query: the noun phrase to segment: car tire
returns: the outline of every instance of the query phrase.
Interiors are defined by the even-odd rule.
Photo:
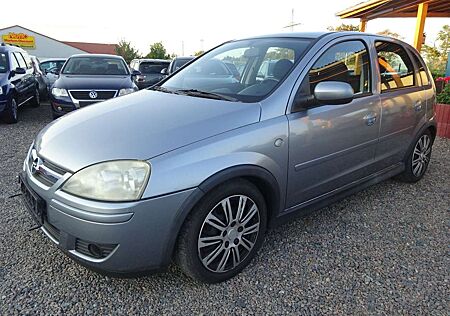
[[[398,180],[403,182],[412,183],[419,181],[424,175],[428,167],[430,161],[432,149],[433,142],[433,138],[431,132],[427,129],[421,134],[416,139],[413,146],[405,160],[405,171],[397,177]]]
[[[30,102],[30,105],[33,107],[39,107],[40,105],[41,98],[40,94],[39,89],[38,87],[35,87],[35,91],[33,97]]]
[[[193,210],[184,223],[178,238],[175,260],[184,273],[194,279],[208,283],[222,282],[235,276],[245,268],[256,254],[263,241],[267,224],[267,212],[265,200],[258,188],[250,182],[243,179],[240,179],[222,184],[206,194]]]
[[[18,122],[18,109],[17,100],[13,97],[11,97],[7,103],[4,113],[4,117],[3,118],[6,123],[10,124],[14,124]]]

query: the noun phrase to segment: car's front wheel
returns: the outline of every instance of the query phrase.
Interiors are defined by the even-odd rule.
[[[267,213],[264,198],[256,186],[245,180],[236,180],[219,186],[207,194],[203,200],[198,204],[189,216],[183,226],[178,239],[176,258],[176,262],[187,275],[197,280],[209,283],[214,283],[224,281],[238,274],[251,260],[255,255],[263,242],[267,221]]]
[[[405,162],[405,171],[401,175],[397,176],[400,181],[413,183],[419,181],[424,175],[428,167],[430,161],[432,149],[433,142],[433,138],[429,130],[425,130],[417,139]]]

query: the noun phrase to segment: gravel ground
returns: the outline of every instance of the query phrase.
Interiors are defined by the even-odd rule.
[[[37,109],[23,108],[18,125],[0,124],[0,253],[0,315],[37,314],[175,314],[183,315],[250,314],[419,314],[448,315],[450,311],[448,300],[449,294],[450,140],[436,139],[431,164],[425,177],[418,184],[410,185],[390,180],[377,185],[311,215],[270,231],[258,256],[244,272],[230,281],[215,285],[199,284],[187,278],[174,266],[166,273],[135,279],[117,279],[101,276],[76,264],[64,255],[39,231],[27,232],[32,222],[18,197],[9,198],[18,192],[16,176],[20,169],[28,147],[36,133],[51,119],[48,105]]]

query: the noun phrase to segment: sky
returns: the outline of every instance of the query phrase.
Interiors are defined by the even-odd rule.
[[[284,27],[292,22],[292,9],[294,9],[294,23],[302,23],[294,28],[295,32],[310,31],[326,31],[327,26],[336,26],[342,23],[358,25],[360,20],[350,19],[340,20],[335,14],[362,1],[363,0],[327,0],[323,1],[285,0],[268,1],[247,0],[205,1],[201,0],[141,1],[122,2],[99,0],[56,1],[50,0],[21,0],[21,6],[29,9],[21,14],[2,14],[0,21],[0,28],[19,25],[62,41],[71,41],[105,43],[117,43],[122,39],[129,41],[143,54],[147,54],[151,43],[162,41],[168,52],[179,55],[190,55],[196,51],[209,49],[225,41],[255,35],[288,32],[292,29]],[[367,32],[374,33],[388,29],[401,35],[405,41],[412,44],[415,27],[415,18],[379,19],[367,22]],[[426,41],[427,45],[433,45],[437,32],[446,24],[450,24],[450,18],[428,18],[425,25]]]

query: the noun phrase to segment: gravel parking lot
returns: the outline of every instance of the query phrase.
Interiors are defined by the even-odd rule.
[[[450,155],[450,140],[436,139],[430,167],[423,180],[414,185],[404,184],[391,180],[384,182],[311,215],[270,231],[258,256],[239,276],[225,283],[214,285],[199,284],[188,279],[174,266],[166,273],[135,279],[115,279],[99,275],[80,266],[65,256],[39,231],[27,231],[33,224],[21,202],[19,197],[10,197],[18,193],[17,176],[29,145],[36,134],[51,118],[49,105],[44,105],[37,109],[23,108],[20,112],[20,122],[15,125],[0,124],[0,315],[37,314],[179,314],[213,315],[234,314],[417,314],[449,315],[449,271]]]

